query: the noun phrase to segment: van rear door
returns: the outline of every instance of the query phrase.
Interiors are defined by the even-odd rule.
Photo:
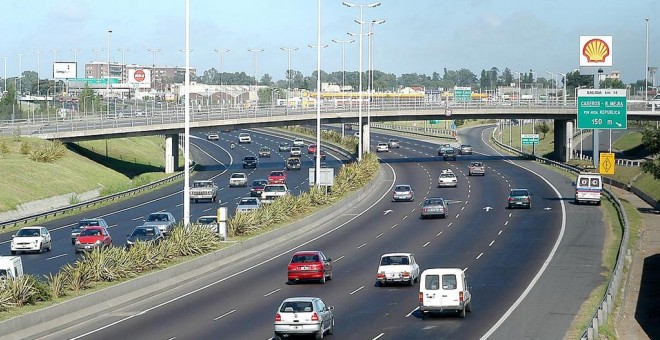
[[[427,307],[442,307],[442,302],[441,295],[442,293],[440,287],[440,275],[433,273],[431,274],[426,274],[423,279],[424,290],[420,297],[421,301],[420,302],[422,306]]]
[[[455,307],[461,305],[460,296],[460,292],[462,291],[459,286],[459,279],[456,274],[453,273],[449,274],[445,274],[441,275],[441,292],[440,296],[441,300],[441,305],[444,307]]]

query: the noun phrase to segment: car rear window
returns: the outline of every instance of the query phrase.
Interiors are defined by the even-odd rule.
[[[282,304],[281,309],[280,307],[280,312],[285,313],[293,313],[308,312],[312,312],[313,310],[313,306],[312,302],[308,301],[290,301]]]
[[[292,257],[291,263],[308,263],[319,262],[319,256],[316,254],[297,254]]]
[[[525,190],[512,190],[511,193],[512,196],[528,196],[528,192]]]
[[[457,279],[455,274],[446,274],[442,275],[442,288],[445,290],[453,290],[457,288]]]
[[[213,217],[207,217],[209,218],[204,217],[200,217],[199,219],[198,217],[198,223],[204,224],[208,224],[215,223],[217,222],[217,218]]]
[[[438,290],[439,288],[439,275],[435,274],[431,275],[426,275],[424,284],[426,290]]]
[[[406,265],[410,264],[407,256],[386,256],[381,258],[381,265]]]
[[[401,192],[402,191],[408,191],[411,189],[407,186],[397,186],[395,189],[395,191]]]

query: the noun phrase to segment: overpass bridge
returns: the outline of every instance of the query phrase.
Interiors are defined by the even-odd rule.
[[[177,148],[179,136],[184,132],[184,112],[180,106],[163,110],[155,110],[144,116],[133,115],[121,117],[104,114],[79,114],[60,119],[52,117],[33,117],[29,120],[0,122],[0,134],[28,136],[65,142],[72,142],[85,140],[154,135],[164,135],[166,139],[166,172],[174,172],[174,164],[178,164],[178,152]],[[566,105],[556,102],[526,103],[511,103],[507,105],[486,102],[456,103],[450,106],[423,102],[415,103],[407,102],[362,106],[362,123],[366,126],[368,119],[372,122],[461,119],[515,119],[522,120],[537,119],[554,120],[555,160],[566,161],[570,155],[570,141],[577,116],[577,109],[574,103]],[[238,129],[296,125],[316,125],[317,113],[315,108],[254,107],[246,109],[229,108],[221,106],[209,106],[201,110],[190,110],[190,132],[218,130],[226,128]],[[359,108],[355,107],[321,107],[321,124],[340,123],[358,123]],[[628,108],[628,120],[660,121],[660,111],[645,110],[643,105],[632,102]],[[364,133],[365,145],[368,145],[369,135]]]

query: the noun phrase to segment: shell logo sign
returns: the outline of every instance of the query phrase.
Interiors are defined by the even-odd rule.
[[[611,67],[612,65],[612,36],[580,36],[580,66]]]

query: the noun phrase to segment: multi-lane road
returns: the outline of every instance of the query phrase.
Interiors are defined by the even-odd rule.
[[[447,162],[438,159],[436,141],[419,141],[400,137],[403,147],[381,154],[384,179],[371,197],[335,219],[318,227],[315,233],[291,236],[288,241],[275,242],[264,251],[249,257],[231,256],[220,270],[187,280],[178,286],[113,309],[59,329],[45,331],[42,336],[47,339],[78,338],[104,339],[129,336],[138,339],[267,339],[272,336],[275,310],[284,298],[295,296],[319,296],[336,309],[335,339],[475,339],[486,335],[499,339],[528,337],[553,339],[563,337],[582,302],[601,279],[599,275],[603,233],[600,213],[597,208],[572,205],[570,179],[532,163],[501,156],[483,141],[487,136],[487,128],[473,128],[461,137],[474,146],[475,154]],[[376,287],[375,278],[379,255],[393,251],[414,252],[422,269],[433,267],[458,267],[466,270],[473,297],[473,312],[465,319],[447,316],[422,320],[417,310],[418,286]],[[324,284],[286,284],[286,266],[292,252],[303,249],[320,249],[334,260],[334,279]],[[162,209],[180,211],[180,186],[173,185],[153,193],[136,202],[105,208],[108,220],[119,229],[119,221],[139,220],[148,212]],[[231,164],[227,140],[216,144],[225,145],[225,150],[206,151],[202,145],[195,158],[224,188],[221,200],[230,202],[246,193],[226,194],[236,189],[226,189],[226,165]],[[422,197],[440,196],[450,201],[450,215],[445,219],[420,220]],[[506,194],[515,187],[529,188],[533,195],[533,209],[506,210]],[[26,267],[57,268],[57,249],[72,249],[67,237],[67,243],[56,243],[51,254],[27,255]],[[416,191],[415,202],[391,202],[391,186],[400,183],[411,184]],[[452,169],[458,176],[458,188],[436,188],[436,181],[441,169]],[[467,166],[471,160],[484,161],[487,167],[486,176],[467,177]],[[277,138],[256,134],[256,144],[247,147],[255,153],[261,143],[276,149]],[[291,178],[292,187],[304,188],[306,173],[304,169],[298,178]],[[205,209],[214,209],[214,204],[194,205],[194,214],[203,214]],[[375,133],[372,142],[386,141],[391,137]],[[274,164],[284,164],[274,152]],[[62,262],[74,256],[65,251]]]

